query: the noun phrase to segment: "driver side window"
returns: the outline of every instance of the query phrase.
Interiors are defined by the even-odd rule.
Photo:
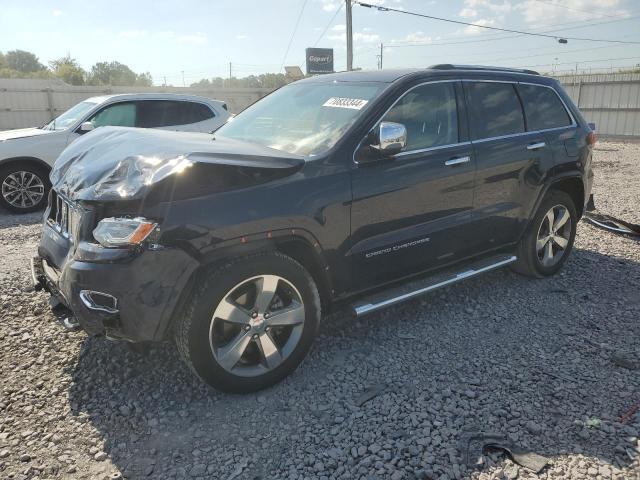
[[[443,82],[421,85],[409,91],[391,108],[382,121],[399,123],[404,125],[407,131],[407,139],[404,151],[420,150],[438,146],[454,144],[458,143],[458,126],[456,96],[453,82]]]
[[[95,128],[102,126],[115,126],[136,127],[136,105],[132,102],[123,102],[107,106],[100,111],[89,120],[93,124]]]

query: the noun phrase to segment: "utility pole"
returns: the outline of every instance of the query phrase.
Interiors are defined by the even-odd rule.
[[[229,88],[231,87],[232,71],[232,62],[229,62]]]
[[[182,75],[182,79],[183,87],[187,86],[185,84],[185,82],[184,71],[181,71]]]
[[[352,0],[345,0],[346,8],[346,34],[347,56],[347,71],[353,70],[353,45],[352,22]]]
[[[162,77],[164,78],[164,85],[162,86],[166,87],[167,85],[166,76]]]
[[[382,69],[383,67],[383,43],[381,43],[380,46],[380,51],[379,55],[377,55],[379,60],[378,65],[379,69]]]

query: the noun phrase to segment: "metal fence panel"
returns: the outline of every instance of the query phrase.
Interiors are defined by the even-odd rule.
[[[612,136],[640,138],[640,73],[611,73],[608,74],[568,75],[557,77],[557,78],[588,121],[596,124],[596,131],[601,136]]]
[[[224,101],[228,106],[230,112],[237,113],[267,94],[272,90],[262,88],[210,89],[172,87],[115,87],[71,86],[59,81],[28,79],[0,79],[0,130],[3,130],[43,125],[62,113],[72,106],[88,98],[101,95],[123,93],[170,93],[191,94]]]
[[[0,79],[0,130],[41,125],[49,121],[80,101],[93,96],[116,93],[167,92],[193,94],[225,101],[232,113],[237,113],[268,93],[271,89],[206,89],[175,87],[116,87],[70,86],[57,80]],[[583,113],[587,121],[595,123],[597,133],[601,136],[620,136],[640,138],[640,73],[612,73],[608,74],[567,75],[556,77]]]

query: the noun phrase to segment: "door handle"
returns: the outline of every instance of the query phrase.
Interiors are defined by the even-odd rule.
[[[544,142],[538,142],[534,143],[528,144],[526,148],[529,150],[536,150],[542,148],[546,146],[546,143]]]
[[[458,157],[447,160],[445,163],[446,166],[451,166],[470,162],[471,159],[470,156],[465,156],[463,157]]]

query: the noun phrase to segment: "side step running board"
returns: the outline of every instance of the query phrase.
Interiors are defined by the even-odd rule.
[[[354,314],[360,316],[397,304],[415,297],[481,274],[507,265],[516,261],[516,257],[509,254],[501,254],[492,256],[463,266],[461,270],[451,270],[428,277],[411,281],[407,283],[364,298],[350,305]]]

